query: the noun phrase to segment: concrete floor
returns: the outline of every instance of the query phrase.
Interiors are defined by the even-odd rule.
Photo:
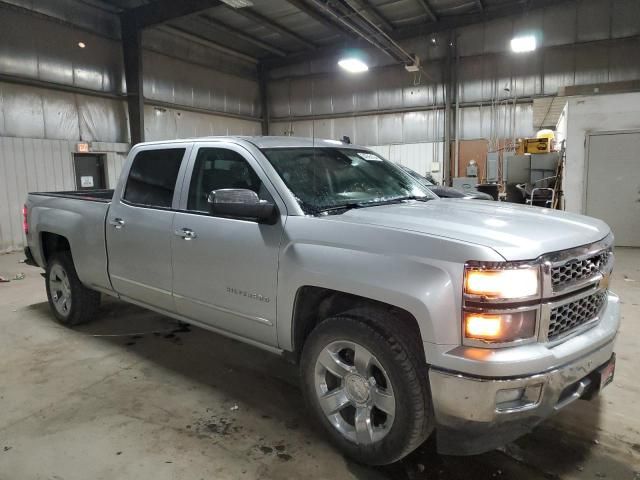
[[[333,449],[311,423],[296,387],[296,369],[274,356],[198,328],[183,328],[163,316],[111,300],[104,301],[100,320],[72,331],[57,324],[49,312],[40,270],[19,263],[22,254],[0,255],[0,275],[11,278],[23,271],[27,278],[0,284],[0,480],[44,479],[48,480],[125,479],[349,479],[554,479],[601,478],[640,480],[640,250],[618,249],[613,288],[622,298],[623,323],[617,346],[618,367],[614,383],[594,402],[578,402],[524,438],[500,450],[474,457],[439,457],[429,442],[402,462],[389,467],[372,469],[353,464]]]

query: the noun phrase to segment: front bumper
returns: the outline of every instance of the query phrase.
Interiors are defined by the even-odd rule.
[[[559,366],[535,374],[500,377],[485,377],[475,374],[465,374],[432,366],[429,374],[436,424],[438,451],[443,454],[460,455],[470,455],[482,453],[501,446],[522,436],[551,415],[579,398],[589,398],[599,390],[599,368],[609,362],[613,355],[615,335],[619,319],[618,308],[611,308],[607,314],[613,318],[603,318],[602,323],[610,327],[606,341],[593,344],[592,350]],[[583,334],[569,342],[581,343],[597,333],[594,328],[592,333]],[[518,400],[508,401],[510,393],[520,392]]]

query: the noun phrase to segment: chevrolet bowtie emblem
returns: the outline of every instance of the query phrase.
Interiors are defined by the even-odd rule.
[[[608,289],[610,281],[610,274],[608,273],[604,273],[599,283],[599,288],[604,289]]]

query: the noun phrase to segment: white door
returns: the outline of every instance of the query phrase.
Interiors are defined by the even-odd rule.
[[[640,247],[640,132],[616,132],[589,135],[587,146],[587,163],[586,204],[585,213],[607,222],[614,232],[616,245]]]

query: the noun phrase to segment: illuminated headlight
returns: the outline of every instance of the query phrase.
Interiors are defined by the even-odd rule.
[[[506,313],[477,313],[464,311],[464,334],[466,338],[489,343],[509,343],[532,338],[535,334],[536,326],[536,310]]]
[[[493,268],[488,268],[471,266],[467,266],[465,270],[464,291],[467,295],[472,295],[494,299],[524,299],[533,297],[538,295],[540,290],[539,267]]]

